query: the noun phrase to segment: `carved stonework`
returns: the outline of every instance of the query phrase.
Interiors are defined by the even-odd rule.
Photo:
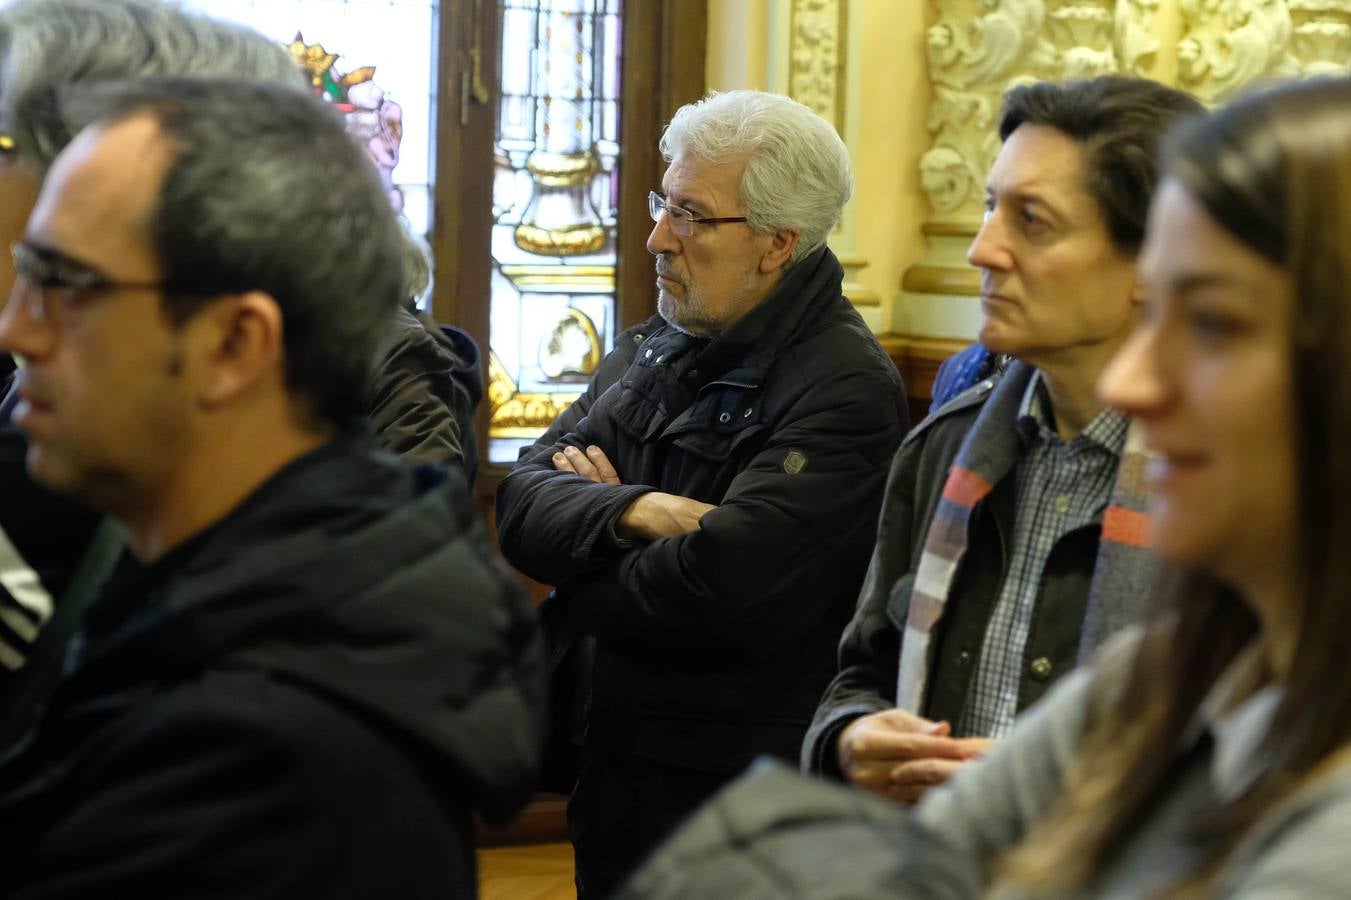
[[[934,92],[928,125],[934,136],[931,148],[921,159],[921,181],[937,213],[945,220],[976,221],[980,217],[985,175],[1000,147],[995,129],[1002,95],[1009,87],[1028,81],[1087,77],[1117,71],[1144,72],[1159,48],[1151,28],[1160,0],[936,0],[937,20],[926,32],[927,55]]]
[[[844,6],[842,0],[794,0],[792,7],[789,94],[812,109],[843,132],[843,113],[842,90],[845,82],[844,47]]]
[[[1178,49],[1178,83],[1206,103],[1221,102],[1246,85],[1260,79],[1298,74],[1301,66],[1291,51],[1293,24],[1287,0],[1181,0],[1184,30]]]
[[[1115,19],[1115,36],[1120,72],[1143,76],[1148,74],[1160,46],[1158,39],[1152,34],[1153,18],[1159,6],[1159,0],[1117,0]]]
[[[927,255],[903,275],[904,300],[894,306],[894,328],[917,334],[975,334],[980,310],[963,299],[978,292],[977,271],[965,263],[965,251],[980,224],[986,175],[1001,145],[996,132],[1001,96],[1011,86],[1030,80],[1087,77],[1108,72],[1170,78],[1176,62],[1176,84],[1214,106],[1256,82],[1284,77],[1351,73],[1351,0],[929,0],[935,13],[925,37],[932,93],[928,123],[934,141],[920,162],[922,184],[935,213],[924,226]]]
[[[1351,71],[1351,0],[1289,0],[1293,26],[1291,49],[1298,61],[1302,72],[1307,75],[1346,74]]]

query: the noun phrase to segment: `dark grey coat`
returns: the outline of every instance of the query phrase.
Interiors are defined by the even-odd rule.
[[[923,545],[955,457],[987,400],[996,391],[1022,393],[1034,369],[1016,362],[1003,373],[982,381],[929,417],[909,435],[893,461],[875,549],[857,609],[840,645],[838,673],[825,693],[803,747],[802,764],[808,770],[840,777],[835,748],[839,733],[855,718],[894,707],[901,643],[912,588]],[[1007,571],[1016,500],[1016,479],[1011,471],[971,513],[969,548],[957,570],[945,614],[937,626],[929,666],[929,693],[921,713],[931,718],[957,723],[967,702],[989,619]],[[1078,661],[1087,605],[1097,559],[1101,526],[1095,524],[1072,531],[1057,542],[1047,559],[1025,651],[1018,712],[1036,702],[1056,679],[1072,670]],[[1050,666],[1031,664],[1045,660]]]
[[[842,269],[824,248],[800,262],[762,304],[712,343],[689,337],[662,323],[623,338],[584,397],[585,409],[556,444],[535,448],[502,483],[497,497],[502,551],[512,563],[535,579],[555,585],[580,627],[598,638],[593,699],[622,721],[636,753],[644,758],[711,772],[736,772],[761,752],[794,758],[821,691],[834,669],[834,647],[853,606],[871,545],[886,465],[906,426],[904,395],[895,368],[840,290]],[[656,489],[717,505],[694,534],[628,546],[613,540],[612,524],[640,494]],[[554,469],[550,457],[558,448],[595,443],[607,453],[625,484],[603,486]]]

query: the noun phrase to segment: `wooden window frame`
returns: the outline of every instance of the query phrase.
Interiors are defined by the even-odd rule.
[[[498,0],[443,0],[437,11],[437,118],[431,243],[435,258],[432,315],[439,321],[454,324],[468,332],[480,346],[485,386],[487,382],[491,283],[492,171],[500,83],[500,5]],[[623,0],[620,120],[620,219],[616,279],[617,332],[654,314],[656,297],[651,259],[645,245],[648,233],[647,192],[659,185],[665,166],[657,146],[662,129],[679,107],[704,95],[708,0]],[[489,405],[486,395],[475,420],[481,463],[476,491],[482,510],[488,514],[497,485],[511,467],[487,462]],[[475,98],[475,75],[487,94],[485,103]]]

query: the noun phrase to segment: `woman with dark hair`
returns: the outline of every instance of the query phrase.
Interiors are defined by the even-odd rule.
[[[1254,94],[1172,133],[1166,152],[1166,175],[1154,199],[1140,269],[1148,297],[1143,321],[1100,378],[1099,393],[1146,428],[1153,546],[1173,569],[1160,586],[1150,623],[1108,645],[1095,668],[1069,676],[989,755],[928,795],[912,815],[851,801],[827,787],[790,781],[782,772],[750,778],[717,800],[642,871],[626,896],[675,897],[671,882],[700,880],[681,865],[721,854],[719,882],[811,885],[794,896],[1188,897],[1344,897],[1351,894],[1351,469],[1344,459],[1351,435],[1351,79],[1305,81]],[[853,831],[823,823],[847,818]]]

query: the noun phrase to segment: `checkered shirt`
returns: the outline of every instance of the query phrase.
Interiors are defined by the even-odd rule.
[[[1002,737],[1011,729],[1015,717],[1020,684],[1025,666],[1023,656],[1046,561],[1055,544],[1069,532],[1100,521],[1109,501],[1126,438],[1128,419],[1110,408],[1102,411],[1077,436],[1066,442],[1057,435],[1043,378],[1039,371],[1031,378],[1021,403],[1017,425],[1024,449],[1016,470],[1017,500],[1011,559],[987,628],[972,689],[956,732],[960,735]]]

